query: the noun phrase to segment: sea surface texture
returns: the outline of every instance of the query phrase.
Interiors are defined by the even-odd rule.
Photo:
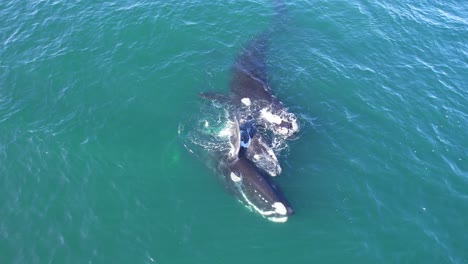
[[[220,183],[203,161],[184,147],[184,136],[179,134],[180,124],[198,117],[203,104],[197,95],[205,91],[228,92],[231,66],[244,45],[258,33],[270,26],[275,16],[275,0],[246,1],[151,1],[1,0],[0,5],[0,263],[156,263],[161,264],[210,263],[308,263],[468,263],[468,6],[466,1],[355,0],[345,1],[287,1],[283,27],[272,35],[267,54],[268,77],[275,94],[299,119],[301,130],[279,157],[283,172],[276,181],[297,212],[285,223],[272,223],[243,207]]]

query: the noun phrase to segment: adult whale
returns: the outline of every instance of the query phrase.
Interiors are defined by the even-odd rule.
[[[236,58],[231,70],[230,93],[226,95],[210,92],[200,93],[201,98],[213,100],[225,104],[229,104],[236,107],[239,116],[243,118],[247,116],[252,116],[259,124],[268,127],[274,134],[286,137],[290,137],[300,129],[295,115],[289,112],[283,104],[273,93],[266,74],[266,63],[265,56],[267,45],[271,30],[267,30],[254,38],[243,50]]]
[[[284,24],[286,9],[284,1],[280,0],[275,0],[275,6],[276,14],[270,27],[258,34],[244,46],[242,51],[236,57],[231,69],[231,77],[229,85],[230,92],[227,96],[210,92],[201,94],[201,97],[231,104],[238,107],[237,111],[241,117],[239,122],[242,122],[242,117],[251,115],[260,126],[265,126],[276,135],[287,138],[298,132],[299,128],[296,116],[288,111],[283,104],[273,93],[267,77],[267,67],[266,58],[268,45],[272,34],[280,30]]]
[[[299,128],[296,116],[287,109],[283,104],[273,93],[267,78],[265,57],[267,48],[267,43],[272,30],[267,30],[258,35],[244,47],[242,52],[237,56],[231,70],[230,88],[228,95],[210,92],[201,93],[200,97],[215,101],[224,105],[230,112],[234,113],[240,124],[246,123],[248,118],[253,118],[262,132],[252,139],[252,142],[246,152],[246,157],[251,160],[261,169],[265,171],[271,176],[279,175],[282,171],[272,145],[275,144],[279,145],[283,141],[297,132]]]

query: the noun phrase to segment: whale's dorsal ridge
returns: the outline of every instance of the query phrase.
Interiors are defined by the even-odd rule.
[[[246,45],[242,51],[236,58],[231,70],[230,90],[235,100],[239,100],[248,96],[251,100],[264,100],[271,101],[271,91],[268,84],[266,69],[266,61],[265,57],[267,49],[269,31],[267,30],[258,35]]]

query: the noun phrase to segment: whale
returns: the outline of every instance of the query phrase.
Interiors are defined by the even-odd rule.
[[[217,103],[224,104],[228,112],[232,115],[236,117],[236,120],[241,123],[240,128],[242,132],[242,126],[250,122],[250,118],[254,120],[257,128],[254,130],[262,130],[255,134],[255,136],[251,135],[248,142],[241,142],[240,144],[249,145],[240,149],[240,150],[246,158],[254,162],[259,169],[267,173],[267,175],[274,177],[281,174],[282,170],[275,152],[273,149],[273,138],[269,135],[268,130],[264,123],[258,122],[258,116],[260,114],[248,109],[242,109],[244,108],[230,104],[232,103],[228,97],[224,95],[209,92],[200,94],[202,98],[211,100]],[[253,119],[252,115],[257,117],[257,119]]]
[[[248,123],[240,126],[235,118],[234,119],[230,140],[235,151],[226,153],[221,157],[218,168],[222,173],[231,190],[247,208],[258,213],[269,220],[275,222],[285,222],[290,215],[294,214],[294,210],[289,202],[285,197],[280,189],[270,178],[266,173],[258,168],[255,163],[246,157],[242,149],[247,149],[251,146],[244,144],[248,141],[251,141],[255,134],[254,132],[245,136],[242,135],[242,131],[249,133],[249,127],[253,130],[253,123]]]
[[[271,86],[268,81],[266,73],[266,65],[265,54],[267,49],[268,37],[271,31],[267,31],[259,34],[244,47],[242,52],[235,58],[235,62],[231,69],[231,76],[229,86],[229,95],[211,92],[204,92],[199,94],[201,98],[212,100],[224,105],[228,105],[235,108],[239,116],[251,116],[262,126],[268,127],[274,134],[286,138],[290,137],[299,131],[299,125],[296,116],[287,109],[283,104],[273,93]]]
[[[286,12],[286,6],[283,0],[276,0],[274,5],[276,14],[270,27],[257,34],[245,44],[235,58],[230,70],[229,92],[225,94],[208,91],[199,94],[202,98],[210,100],[221,105],[234,114],[241,125],[251,119],[255,120],[258,130],[257,135],[253,138],[245,152],[246,158],[254,162],[257,167],[271,176],[278,176],[282,171],[275,150],[300,130],[299,123],[296,116],[275,96],[271,84],[268,79],[266,58],[269,44],[272,34],[282,28]]]
[[[294,211],[291,205],[274,182],[254,165],[255,164],[244,156],[241,156],[234,161],[228,164],[224,174],[228,181],[231,181],[235,191],[240,199],[246,206],[270,220],[276,222],[283,222],[287,221],[288,217],[294,213]]]
[[[287,109],[283,104],[274,94],[267,78],[266,69],[265,52],[266,54],[269,30],[258,35],[245,46],[240,54],[235,58],[235,62],[231,68],[231,76],[229,84],[229,93],[225,94],[210,92],[205,92],[198,94],[201,98],[213,101],[227,108],[230,112],[235,113],[236,117],[240,124],[247,122],[249,118],[254,120],[261,131],[253,138],[251,143],[245,154],[246,158],[252,161],[262,170],[272,177],[281,174],[282,170],[275,152],[273,150],[273,143],[274,139],[281,142],[299,132],[299,125],[296,116]]]

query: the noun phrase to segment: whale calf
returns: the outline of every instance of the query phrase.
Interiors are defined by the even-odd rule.
[[[222,173],[232,192],[235,193],[241,202],[250,209],[258,213],[269,220],[275,222],[283,222],[287,221],[288,217],[294,213],[294,210],[279,188],[264,171],[260,170],[253,161],[249,160],[242,151],[243,148],[250,148],[250,146],[243,146],[241,142],[245,140],[241,138],[241,128],[245,129],[245,126],[240,126],[235,119],[231,128],[230,140],[236,151],[225,153],[221,158],[219,164],[219,169]],[[252,128],[252,123],[246,125]]]

